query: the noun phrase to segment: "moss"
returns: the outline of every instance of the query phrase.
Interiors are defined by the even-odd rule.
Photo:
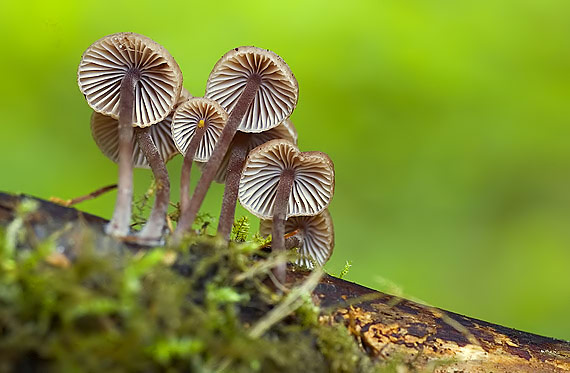
[[[73,261],[63,257],[54,237],[34,247],[21,247],[22,239],[21,220],[27,210],[22,209],[11,224],[0,232],[0,372],[122,372],[129,371],[162,372],[194,371],[261,372],[283,371],[330,372],[359,372],[380,371],[382,367],[369,359],[342,325],[330,325],[319,322],[320,310],[311,302],[310,291],[314,285],[308,282],[280,297],[268,284],[268,270],[279,257],[262,251],[259,244],[250,242],[221,245],[217,239],[203,236],[189,240],[179,247],[117,252],[94,246],[94,233],[87,230],[75,244]],[[245,231],[243,220],[239,229],[242,238]]]

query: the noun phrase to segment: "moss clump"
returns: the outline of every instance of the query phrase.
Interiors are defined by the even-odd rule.
[[[213,238],[202,237],[185,243],[179,248],[157,248],[149,250],[111,251],[93,245],[95,232],[84,231],[73,245],[73,262],[60,254],[61,248],[54,237],[34,247],[18,247],[18,242],[23,242],[20,228],[22,220],[20,214],[8,227],[0,231],[0,372],[124,372],[128,371],[161,372],[195,371],[260,372],[282,371],[329,372],[377,371],[379,367],[362,352],[343,326],[322,325],[318,320],[320,311],[311,303],[310,292],[318,280],[318,274],[309,277],[309,281],[284,296],[278,296],[268,285],[268,270],[279,257],[265,253],[254,243],[233,243],[225,247]]]

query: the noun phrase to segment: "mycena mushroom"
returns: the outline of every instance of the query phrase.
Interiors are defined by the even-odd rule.
[[[240,180],[243,167],[247,156],[251,150],[273,139],[285,139],[297,145],[297,132],[292,122],[288,118],[276,127],[267,131],[256,133],[252,133],[238,132],[235,136],[230,148],[226,154],[218,171],[215,180],[221,183],[225,183],[225,187],[218,227],[218,234],[227,241],[229,239],[235,215],[235,211]]]
[[[100,150],[105,156],[115,163],[118,163],[119,158],[118,121],[112,117],[106,116],[94,111],[91,118],[91,131],[93,139]],[[153,141],[157,146],[159,154],[166,163],[179,153],[171,136],[171,117],[167,117],[166,119],[150,127],[151,137]],[[134,168],[142,168],[149,169],[150,167],[139,145],[135,142],[133,145],[132,162]]]
[[[105,156],[115,163],[119,162],[119,125],[118,120],[112,117],[101,114],[97,112],[93,112],[91,119],[91,131],[93,139],[100,150]],[[171,131],[172,117],[175,112],[171,112],[165,119],[155,124],[150,127],[150,133],[153,143],[156,144],[158,151],[162,159],[166,162],[170,161],[174,157],[179,154],[179,152],[172,138]],[[133,147],[132,160],[134,168],[140,168],[151,169],[145,156],[137,142],[133,140]],[[183,87],[178,105],[192,97],[188,91]]]
[[[204,199],[208,189],[238,128],[245,132],[260,132],[268,130],[276,126],[290,116],[297,103],[298,93],[298,84],[293,74],[285,62],[273,52],[253,47],[239,47],[228,52],[217,62],[209,77],[206,89],[206,96],[219,102],[229,113],[228,120],[210,159],[204,168],[191,199],[187,212],[188,220],[181,230],[187,230],[195,218]]]
[[[182,88],[182,74],[178,65],[165,48],[145,36],[126,32],[107,36],[93,43],[83,54],[78,70],[78,84],[88,103],[95,111],[119,119],[119,176],[117,200],[112,218],[106,229],[109,234],[121,237],[128,236],[131,212],[132,192],[132,149],[133,127],[137,127],[135,133],[136,139],[150,165],[158,185],[155,206],[147,224],[137,236],[141,242],[156,243],[162,236],[169,199],[170,186],[167,171],[156,147],[151,138],[148,127],[166,118],[177,102]]]
[[[314,264],[322,266],[326,263],[332,254],[334,247],[334,229],[332,219],[328,210],[327,208],[321,213],[314,216],[304,216],[290,217],[285,223],[285,249],[298,248],[298,257],[294,263],[309,268],[313,268]],[[273,224],[271,220],[260,220],[260,233],[263,237],[271,234]]]
[[[210,157],[215,145],[219,138],[228,117],[227,113],[216,101],[206,98],[198,98],[197,97],[188,100],[180,105],[176,110],[173,116],[172,125],[172,137],[180,153],[184,155],[184,160],[181,174],[180,201],[180,209],[181,213],[176,232],[180,235],[185,231],[181,228],[190,226],[192,222],[188,217],[189,191],[191,168],[193,161],[207,162]]]
[[[239,189],[239,198],[241,205],[253,214],[261,219],[272,219],[272,248],[277,251],[285,250],[285,221],[291,216],[309,216],[316,215],[324,211],[328,206],[334,193],[334,167],[332,162],[326,154],[321,152],[300,152],[295,145],[285,140],[278,139],[270,141],[256,148],[250,152],[243,171]],[[283,282],[285,275],[285,265],[281,265],[277,269],[278,278]]]

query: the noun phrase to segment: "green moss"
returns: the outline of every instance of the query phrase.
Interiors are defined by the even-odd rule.
[[[158,248],[142,251],[113,252],[93,246],[93,232],[85,232],[75,244],[73,263],[58,253],[55,237],[35,247],[17,247],[22,241],[21,219],[27,210],[23,209],[12,223],[0,233],[0,372],[124,372],[129,371],[162,372],[194,371],[261,372],[284,371],[299,372],[360,372],[379,371],[381,367],[366,356],[342,325],[324,325],[318,322],[320,311],[311,301],[309,295],[318,280],[318,275],[310,276],[308,282],[280,297],[268,285],[267,273],[273,262],[283,258],[261,251],[257,243],[231,243],[228,248],[212,237],[198,237],[187,241],[179,248]],[[240,223],[239,233],[243,238],[245,221]]]

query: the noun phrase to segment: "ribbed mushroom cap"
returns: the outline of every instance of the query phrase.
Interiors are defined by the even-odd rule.
[[[119,141],[118,120],[93,111],[91,119],[91,128],[92,136],[102,153],[112,161],[118,164],[119,156]],[[171,116],[168,116],[162,121],[151,126],[150,131],[151,138],[157,147],[162,159],[167,162],[179,153],[171,136]],[[133,147],[133,166],[136,168],[142,168],[151,169],[144,154],[135,140]]]
[[[252,149],[273,139],[285,139],[296,145],[297,145],[297,132],[293,124],[289,119],[287,119],[271,130],[258,133],[247,134],[247,152],[249,153]],[[235,143],[235,139],[234,139],[228,151],[223,159],[214,179],[218,183],[225,183],[227,174],[227,170],[231,154],[231,150]],[[206,164],[200,161],[197,165],[201,168]]]
[[[252,103],[248,109],[238,129],[243,132],[262,132],[275,127],[289,117],[297,104],[298,94],[298,84],[293,74],[288,66],[278,55],[271,51],[249,46],[245,46],[233,49],[225,54],[215,65],[208,79],[205,96],[216,100],[230,113],[244,90],[249,77],[255,74],[261,75],[261,84]]]
[[[327,208],[334,193],[334,167],[332,162],[326,154],[321,152],[300,152],[295,145],[285,140],[276,139],[259,146],[250,152],[243,170],[238,193],[240,204],[254,215],[262,219],[272,219],[276,193],[281,174],[285,169],[294,170],[294,179],[288,203],[287,217],[296,216],[309,216],[318,214]]]
[[[149,38],[135,33],[126,32],[109,35],[93,43],[83,54],[78,70],[78,84],[88,103],[97,112],[117,119],[119,115],[119,93],[122,79],[129,70],[137,70],[140,74],[140,80],[136,86],[135,93],[134,116],[134,126],[147,127],[164,119],[173,109],[181,92],[182,84],[182,74],[178,65],[166,49]]]
[[[198,127],[206,125],[206,131],[200,142],[193,160],[204,162],[208,161],[212,153],[216,143],[220,136],[228,117],[227,113],[216,101],[206,98],[200,98],[196,97],[188,100],[181,104],[176,110],[173,116],[172,125],[172,137],[179,152],[184,155]]]
[[[323,212],[315,216],[302,216],[289,218],[285,223],[285,232],[290,233],[299,230],[303,238],[302,244],[299,248],[299,257],[294,263],[310,268],[314,267],[311,259],[319,265],[322,266],[326,263],[332,254],[334,247],[334,229],[332,219],[328,210],[326,208]],[[265,237],[270,235],[272,231],[272,220],[260,220],[260,234]]]

